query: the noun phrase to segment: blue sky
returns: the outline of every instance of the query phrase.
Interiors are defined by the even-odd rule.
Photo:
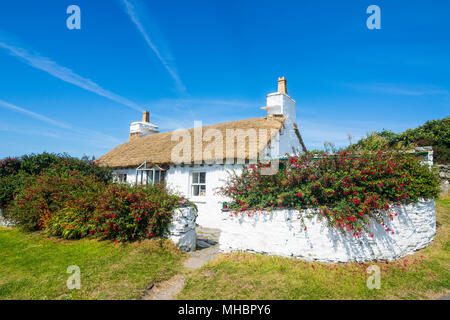
[[[450,114],[450,1],[388,1],[370,0],[341,1],[195,0],[190,1],[100,0],[39,0],[1,0],[0,8],[0,158],[34,152],[67,152],[73,156],[92,155],[98,157],[128,139],[129,123],[141,119],[143,108],[151,111],[151,119],[162,131],[193,127],[193,120],[202,120],[204,125],[227,121],[264,116],[265,95],[276,90],[278,76],[287,76],[288,92],[297,103],[297,119],[306,145],[310,148],[321,148],[326,140],[341,146],[348,144],[347,133],[359,138],[368,131],[386,128],[398,132]],[[381,9],[381,30],[369,30],[366,26],[366,7],[376,3]],[[66,27],[67,7],[73,3],[81,7],[81,30],[70,30]]]

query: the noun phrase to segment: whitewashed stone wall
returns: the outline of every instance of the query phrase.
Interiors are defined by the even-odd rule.
[[[186,207],[180,208],[174,210],[172,223],[169,225],[167,237],[175,243],[183,252],[192,251],[196,250],[196,242],[197,238],[195,228],[196,224],[195,223],[197,216],[197,210],[192,207]]]
[[[316,216],[307,219],[308,214],[312,213],[311,209],[299,212],[295,210],[277,210],[270,212],[255,213],[250,217],[244,214],[234,215],[227,212],[223,213],[219,243],[221,251],[227,252],[234,251],[246,251],[299,258],[310,261],[335,262],[344,262],[355,261],[360,262],[378,260],[395,260],[403,257],[429,245],[436,233],[435,205],[434,200],[420,200],[419,202],[393,208],[398,214],[393,221],[387,219],[386,224],[394,233],[387,233],[382,226],[374,223],[371,227],[374,234],[373,238],[362,236],[358,239],[349,234],[345,235],[340,231],[333,228],[329,228],[325,220],[318,221]],[[307,228],[306,231],[298,218],[300,213],[303,217]]]
[[[1,208],[0,210],[0,227],[10,227],[14,225],[14,223],[13,222],[8,220],[3,217],[3,213]]]
[[[441,193],[444,195],[448,195],[450,192],[450,165],[438,165],[439,172],[440,182]]]

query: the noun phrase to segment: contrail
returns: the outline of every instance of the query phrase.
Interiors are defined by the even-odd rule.
[[[0,99],[0,106],[14,111],[20,113],[24,114],[35,119],[48,123],[57,127],[69,130],[77,134],[81,135],[87,139],[91,138],[93,136],[106,140],[112,143],[120,143],[120,140],[114,137],[109,136],[104,134],[103,133],[88,129],[74,127],[70,125],[63,122],[58,121],[37,113],[21,107],[15,105]]]
[[[17,112],[22,113],[39,120],[49,123],[53,125],[61,128],[68,129],[71,127],[63,122],[59,122],[42,115],[31,111],[12,104],[0,99],[0,106],[10,109]]]
[[[11,55],[23,60],[31,66],[35,68],[43,71],[59,79],[72,84],[89,91],[106,98],[141,112],[144,110],[141,107],[125,98],[104,89],[96,83],[75,73],[71,70],[58,64],[50,59],[42,56],[37,53],[29,51],[23,48],[13,45],[8,44],[0,40],[0,47],[6,50]]]
[[[124,6],[126,12],[141,34],[144,38],[145,41],[152,50],[163,65],[167,70],[172,78],[174,79],[177,86],[178,90],[184,93],[186,92],[186,88],[182,82],[175,68],[168,63],[166,58],[162,55],[156,46],[152,41],[146,31],[136,10],[136,3],[131,0],[121,0]]]

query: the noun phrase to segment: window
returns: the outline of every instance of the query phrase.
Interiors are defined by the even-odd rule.
[[[192,196],[205,196],[206,194],[206,172],[192,172],[191,193]]]
[[[147,166],[147,162],[143,162],[136,170],[136,184],[141,185],[152,185],[165,182],[164,181],[165,175],[165,169],[158,166],[159,165],[153,166]]]
[[[148,170],[143,172],[145,172],[145,184],[146,184],[149,185],[147,184],[153,185],[153,170]]]
[[[136,184],[141,185],[152,185],[165,182],[164,181],[165,175],[165,171],[159,168],[158,169],[142,168],[138,168],[136,172]]]
[[[115,174],[113,178],[114,183],[115,182],[122,183],[126,183],[127,181],[127,174],[126,174],[118,173],[120,174]]]

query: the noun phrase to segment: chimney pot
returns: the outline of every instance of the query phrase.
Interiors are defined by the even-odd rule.
[[[149,111],[144,111],[143,114],[143,122],[145,123],[149,123]]]
[[[284,76],[280,78],[278,78],[278,92],[281,93],[287,94],[287,81],[285,77]]]

